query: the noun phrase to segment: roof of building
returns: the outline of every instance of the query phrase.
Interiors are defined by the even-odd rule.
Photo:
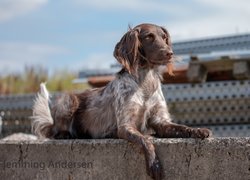
[[[250,50],[250,34],[238,34],[240,35],[225,36],[221,37],[209,38],[196,40],[177,42],[173,43],[173,47],[175,54],[179,55],[192,54],[198,54],[216,52],[222,51],[243,50]]]

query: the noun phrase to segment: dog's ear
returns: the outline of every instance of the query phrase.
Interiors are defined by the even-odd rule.
[[[138,60],[138,56],[140,43],[138,35],[139,35],[139,29],[137,28],[135,29],[129,29],[129,30],[121,39],[116,45],[114,51],[114,56],[117,60],[130,74],[135,75],[137,74],[138,64],[139,64]]]
[[[161,27],[161,28],[165,34],[166,36],[166,42],[171,51],[172,51],[172,44],[169,32],[163,27]],[[169,75],[174,76],[173,71],[174,67],[173,64],[173,60],[169,60],[171,61],[167,63],[167,68]]]
[[[168,46],[172,48],[172,44],[169,32],[163,27],[161,27],[161,28],[165,34],[167,38],[166,41],[166,42],[168,45]]]

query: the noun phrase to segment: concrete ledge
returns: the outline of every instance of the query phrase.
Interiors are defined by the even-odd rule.
[[[95,179],[136,179],[150,179],[146,174],[144,158],[138,147],[123,140],[106,139],[104,140],[76,140],[66,141],[62,140],[40,141],[0,141],[0,175],[1,179],[53,179],[60,180]],[[165,175],[164,179],[177,180],[211,180],[217,179],[224,180],[250,180],[250,138],[217,138],[215,139],[200,140],[190,139],[155,139],[154,142],[157,152],[161,160]]]

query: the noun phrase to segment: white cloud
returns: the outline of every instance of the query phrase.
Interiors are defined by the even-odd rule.
[[[7,72],[18,71],[22,71],[24,65],[45,64],[47,67],[47,62],[51,60],[50,56],[61,54],[65,54],[69,52],[69,51],[62,47],[53,46],[45,44],[26,43],[20,42],[4,42],[0,43],[0,72],[9,73]]]
[[[116,62],[115,58],[112,55],[112,53],[100,53],[96,54],[91,54],[84,59],[84,60],[79,62],[78,64],[74,64],[74,67],[79,68],[75,70],[84,69],[109,69],[111,64],[115,64]]]
[[[168,1],[142,0],[129,0],[125,1],[109,0],[104,1],[100,0],[83,1],[81,0],[73,0],[77,5],[86,8],[92,8],[96,10],[111,11],[126,11],[129,13],[139,12],[144,14],[145,18],[148,12],[154,12],[161,13],[163,18],[162,18],[157,22],[154,23],[165,26],[169,29],[172,35],[174,40],[190,39],[195,38],[211,36],[216,36],[220,35],[231,34],[238,32],[250,32],[250,25],[249,21],[250,15],[250,0],[244,0],[190,0],[189,3],[181,4],[182,2],[166,0]],[[164,17],[168,20],[164,22]],[[169,18],[174,18],[173,20]]]
[[[246,9],[250,9],[249,5],[249,1],[247,0],[236,0],[238,1],[232,0],[219,0],[221,1],[215,0],[194,0],[194,2],[199,3],[201,3],[205,5],[210,6],[216,7],[224,9],[229,9],[242,10],[244,11]]]
[[[140,12],[157,12],[172,13],[185,10],[185,7],[181,6],[177,3],[169,1],[163,1],[159,2],[154,0],[130,0],[122,1],[112,0],[108,0],[102,1],[104,0],[94,0],[86,1],[78,0],[74,0],[75,3],[84,7],[87,8],[89,7],[101,10],[119,10],[117,11],[124,10],[128,10],[129,14],[130,12],[129,11]]]
[[[246,0],[240,0],[236,1],[232,0],[195,0],[196,2],[201,4],[209,9],[210,9],[214,12],[199,15],[195,17],[191,16],[187,14],[188,20],[182,21],[183,20],[177,21],[168,22],[168,26],[174,40],[179,40],[196,38],[212,36],[218,36],[230,34],[250,32],[250,25],[249,21],[250,15],[250,1]]]
[[[47,4],[48,0],[1,0],[0,3],[0,22],[4,22],[12,19],[18,16],[24,15],[33,11],[46,4]]]

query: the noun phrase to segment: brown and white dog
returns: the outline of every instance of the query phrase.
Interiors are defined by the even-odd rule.
[[[193,128],[172,123],[162,91],[161,87],[160,76],[158,72],[159,66],[167,64],[170,75],[172,72],[172,65],[173,53],[171,45],[170,36],[167,30],[162,27],[151,24],[141,24],[128,31],[117,44],[114,51],[114,56],[123,67],[121,71],[116,74],[116,78],[103,88],[88,90],[82,93],[76,94],[64,94],[50,110],[49,103],[49,94],[44,84],[41,84],[41,90],[38,94],[33,109],[33,132],[40,137],[56,139],[91,138],[120,138],[125,139],[140,146],[144,152],[148,174],[154,179],[161,179],[162,175],[160,162],[155,152],[155,148],[147,134],[153,130],[156,137],[165,138],[207,138],[212,134],[208,129],[202,128]]]

